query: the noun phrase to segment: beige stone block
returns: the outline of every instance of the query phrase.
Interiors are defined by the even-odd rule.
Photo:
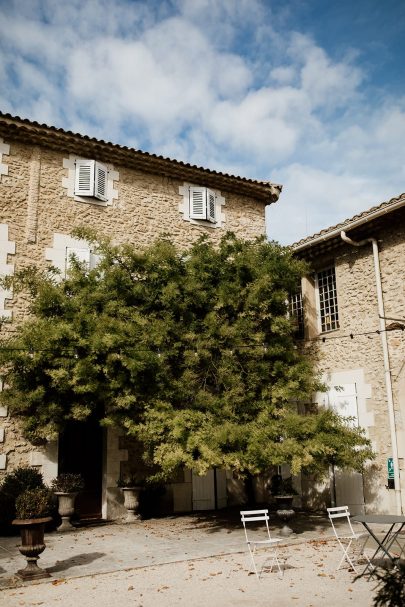
[[[8,413],[8,408],[5,406],[0,406],[0,417],[7,417]]]
[[[4,428],[0,428],[0,443],[3,443],[5,439],[5,430]]]
[[[32,451],[29,455],[29,462],[31,466],[42,466],[44,458],[44,456],[42,452],[36,451]]]
[[[1,470],[5,470],[7,467],[7,458],[6,454],[0,454],[0,468]]]

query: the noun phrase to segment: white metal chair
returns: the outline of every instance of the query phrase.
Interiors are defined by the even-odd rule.
[[[261,568],[260,573],[258,572],[255,560],[256,549],[260,547],[267,548],[271,548],[271,550],[268,554],[268,558],[272,558],[270,569],[272,571],[273,566],[276,562],[280,575],[282,573],[279,561],[277,557],[277,553],[278,543],[283,540],[280,538],[272,538],[270,533],[269,524],[269,518],[268,509],[264,509],[262,510],[257,510],[241,511],[241,520],[243,524],[246,540],[254,572],[259,580],[260,579],[260,575],[263,570],[264,564]],[[265,539],[257,539],[257,531],[253,540],[252,529],[249,534],[246,525],[249,523],[256,523],[259,522],[265,522]],[[262,527],[262,532],[264,531]]]
[[[350,514],[348,506],[340,506],[336,507],[327,508],[329,518],[336,538],[343,552],[343,555],[337,568],[338,571],[346,560],[355,573],[357,572],[354,562],[358,562],[363,557],[367,562],[369,567],[373,568],[371,561],[364,552],[365,546],[370,536],[367,532],[355,532],[350,519]],[[352,543],[357,543],[357,549],[352,548]],[[339,519],[340,524],[336,525]]]

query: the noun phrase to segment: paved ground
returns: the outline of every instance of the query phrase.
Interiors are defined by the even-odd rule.
[[[40,566],[48,571],[52,577],[37,582],[23,583],[14,578],[14,573],[25,565],[25,560],[18,551],[19,537],[0,538],[0,604],[9,607],[43,605],[84,607],[97,603],[97,607],[103,607],[115,603],[121,607],[138,607],[182,605],[225,607],[240,605],[278,607],[293,605],[308,607],[319,607],[327,601],[330,606],[356,605],[356,607],[371,607],[375,584],[364,579],[354,581],[354,575],[346,569],[337,572],[335,568],[340,558],[340,550],[332,536],[329,522],[322,516],[297,514],[291,525],[296,533],[284,541],[280,553],[284,571],[282,577],[275,571],[264,570],[260,581],[253,575],[249,575],[243,531],[237,511],[228,510],[220,514],[192,515],[153,519],[127,525],[113,523],[102,526],[80,528],[65,534],[54,532],[46,535],[46,548],[39,561]],[[272,519],[274,535],[279,531],[281,526],[276,519]]]

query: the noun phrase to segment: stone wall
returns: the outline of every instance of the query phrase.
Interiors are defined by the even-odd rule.
[[[185,182],[168,176],[141,172],[124,166],[108,165],[110,182],[108,186],[109,198],[105,205],[91,198],[85,199],[76,197],[73,192],[74,162],[75,155],[62,149],[59,153],[44,147],[27,145],[20,142],[0,140],[0,223],[3,227],[0,234],[1,274],[10,273],[32,264],[42,267],[49,266],[56,234],[60,241],[65,235],[67,244],[72,229],[79,226],[95,227],[101,235],[110,236],[115,243],[129,242],[139,246],[147,245],[163,234],[170,236],[178,247],[187,247],[201,235],[206,233],[215,243],[228,231],[232,231],[238,236],[249,239],[265,233],[265,211],[263,203],[253,198],[224,191],[216,191],[220,207],[220,222],[216,224],[186,220],[183,210]],[[34,447],[21,438],[18,421],[10,417],[3,407],[0,411],[0,479],[7,472],[21,465],[33,465],[41,469],[48,480],[57,474],[57,448],[47,449]],[[115,481],[119,473],[121,460],[125,462],[127,453],[119,449],[116,436],[109,432],[106,443],[109,456],[105,465],[103,514],[118,508]],[[4,309],[13,321],[2,324],[2,333],[6,333],[28,316],[27,305],[23,297],[14,297],[9,293],[3,293]],[[201,183],[192,184],[205,187],[203,171]],[[78,147],[77,158],[82,153]]]
[[[312,263],[314,270],[321,270],[335,263],[340,329],[320,335],[316,327],[316,310],[312,278],[306,279],[304,285],[306,312],[307,338],[325,337],[325,341],[306,342],[306,347],[319,361],[319,367],[326,382],[331,386],[343,381],[347,383],[356,383],[357,387],[360,425],[364,426],[377,454],[376,459],[364,477],[364,492],[366,507],[369,511],[396,512],[394,491],[387,488],[387,458],[392,456],[392,449],[385,380],[381,337],[378,333],[379,323],[376,283],[371,242],[359,248],[343,244],[332,254],[320,256]],[[399,211],[370,234],[378,240],[381,274],[386,318],[405,319],[405,212]],[[402,504],[405,508],[404,458],[405,454],[405,438],[404,431],[405,401],[403,389],[405,385],[405,334],[401,331],[387,332],[392,383],[393,387],[397,440],[399,449],[402,498]],[[359,410],[363,393],[363,412]],[[358,333],[370,333],[365,336]]]

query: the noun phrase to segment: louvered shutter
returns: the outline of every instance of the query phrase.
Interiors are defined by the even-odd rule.
[[[207,218],[206,189],[207,188],[198,187],[190,187],[190,218],[199,220]]]
[[[95,185],[94,196],[99,199],[103,201],[107,201],[107,174],[108,172],[106,167],[96,161],[95,166]]]
[[[214,192],[208,189],[207,190],[207,218],[210,222],[214,223],[216,222],[215,213],[215,207],[216,197]]]
[[[76,164],[75,176],[75,195],[84,196],[94,196],[95,163],[95,160],[77,160],[75,164]]]

